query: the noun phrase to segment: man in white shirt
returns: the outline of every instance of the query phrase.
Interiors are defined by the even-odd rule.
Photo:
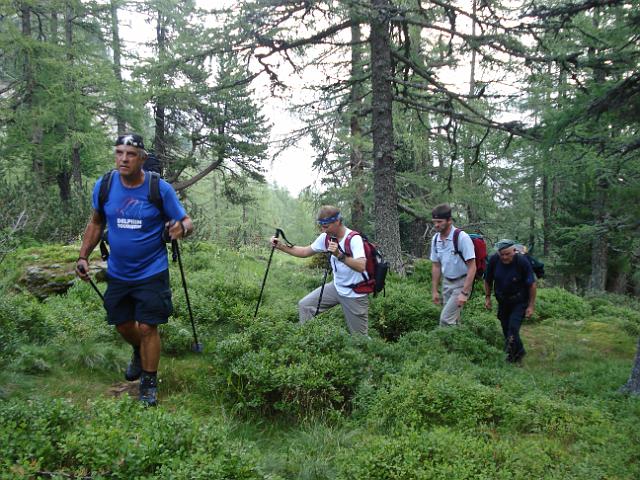
[[[322,206],[318,212],[317,220],[322,232],[310,246],[289,246],[274,237],[271,238],[271,243],[275,248],[296,257],[305,258],[321,252],[330,252],[330,260],[334,280],[324,286],[319,311],[318,304],[322,287],[317,288],[299,301],[298,306],[300,324],[304,323],[314,317],[316,312],[321,313],[340,303],[350,334],[358,333],[366,336],[368,332],[368,295],[354,292],[353,286],[363,281],[366,276],[366,258],[362,237],[358,234],[349,235],[352,231],[344,225],[339,209],[333,206]]]
[[[435,207],[432,211],[432,221],[437,232],[432,239],[430,258],[432,262],[432,300],[437,305],[444,304],[440,317],[440,326],[453,326],[460,324],[460,311],[470,296],[476,272],[475,252],[472,240],[468,234],[456,228],[453,224],[451,214],[451,207],[447,204],[442,204]],[[438,289],[441,277],[443,277],[442,286],[442,301]],[[457,251],[454,245],[454,239],[457,234]]]

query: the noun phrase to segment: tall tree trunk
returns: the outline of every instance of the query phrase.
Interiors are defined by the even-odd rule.
[[[594,236],[592,240],[591,273],[589,280],[588,289],[597,292],[603,292],[606,288],[608,257],[608,221],[609,214],[607,210],[607,196],[608,182],[604,168],[605,159],[602,159],[602,168],[596,169],[594,181],[595,185],[594,202],[593,208],[595,229]],[[601,84],[605,82],[606,78],[606,74],[602,60],[597,58],[597,52],[595,48],[588,48],[588,57],[594,61],[593,76],[596,84]],[[594,27],[598,28],[600,21],[600,15],[598,10],[596,9],[592,20]]]
[[[123,95],[124,91],[122,78],[121,55],[121,45],[119,35],[118,10],[118,2],[115,0],[111,0],[111,15],[112,37],[113,59],[113,64],[114,74],[116,79],[118,91],[116,95],[116,105],[115,116],[117,124],[117,129],[118,135],[124,134],[127,130],[124,112],[124,102]]]
[[[370,36],[371,54],[373,156],[374,158],[374,185],[376,238],[386,256],[392,270],[403,276],[405,271],[401,256],[395,168],[393,125],[392,118],[391,57],[389,27],[390,4],[388,0],[371,0],[373,11]]]
[[[364,195],[365,187],[363,154],[361,149],[362,133],[360,122],[360,117],[362,109],[362,90],[361,86],[362,66],[361,30],[359,23],[355,22],[351,27],[351,72],[352,84],[350,94],[350,134],[351,138],[350,151],[350,173],[354,196],[351,205],[351,226],[356,230],[362,232],[365,226],[365,216]]]
[[[25,92],[23,101],[27,108],[31,106],[34,89],[34,82],[30,50],[28,47],[23,49],[24,50],[23,61],[23,73],[25,85]],[[27,3],[22,3],[20,7],[21,17],[21,33],[27,42],[32,39],[31,16],[31,8]]]
[[[532,170],[532,176],[530,181],[531,197],[531,209],[529,221],[529,237],[528,241],[529,247],[533,250],[535,246],[535,228],[536,212],[538,211],[537,204],[537,169],[534,163]]]
[[[30,110],[32,106],[35,87],[35,81],[31,53],[31,49],[28,47],[23,49],[23,75],[25,87],[25,91],[23,101],[24,108]],[[32,39],[31,7],[23,2],[20,7],[21,19],[21,32],[27,46]],[[37,148],[35,148],[29,152],[32,163],[32,170],[37,181],[40,183],[44,182],[44,163]],[[35,121],[31,126],[30,136],[32,145],[40,144],[42,140],[42,130]]]
[[[640,397],[640,338],[639,336],[637,347],[635,359],[629,379],[623,387],[621,387],[621,391],[635,395]]]
[[[543,240],[543,256],[547,257],[549,253],[551,236],[550,232],[551,224],[550,220],[549,195],[549,173],[544,173],[542,176],[542,206],[543,224],[542,228]],[[544,152],[545,157],[543,170],[546,172],[548,163],[547,160],[547,153]]]
[[[72,105],[70,105],[67,132],[71,146],[70,158],[71,172],[70,177],[67,173],[60,178],[72,179],[78,190],[82,189],[81,165],[80,156],[80,146],[77,141],[73,140],[73,136],[76,130],[77,125],[75,101],[72,101]],[[66,3],[65,16],[65,35],[67,54],[67,61],[69,65],[73,65],[75,61],[74,55],[73,34],[73,21],[75,14],[74,7],[71,0]],[[67,80],[68,98],[75,98],[78,92],[76,86],[75,79],[71,77]],[[63,193],[61,189],[61,199],[68,200],[71,196],[67,193]],[[70,188],[66,188],[64,189],[70,191]]]
[[[629,276],[628,271],[624,270],[618,272],[612,280],[611,283],[610,290],[611,292],[623,295],[627,293],[629,282]]]
[[[468,145],[463,146],[463,177],[469,192],[473,192],[476,188],[476,179],[477,175],[474,175],[474,158],[475,154],[470,147],[475,143],[476,139],[471,126],[467,126],[463,130],[465,142]],[[476,67],[476,50],[471,50],[471,59],[468,94],[472,98],[476,91],[475,71]],[[467,221],[471,224],[477,224],[479,220],[479,215],[473,201],[467,200],[465,208],[467,215]],[[471,35],[476,36],[476,23],[475,18],[477,7],[477,0],[472,0],[472,10],[473,16],[471,28]]]
[[[155,99],[154,112],[155,133],[153,145],[156,156],[162,165],[163,171],[167,171],[168,164],[166,142],[166,125],[164,100],[160,89],[159,96]],[[159,9],[157,13],[156,37],[158,49],[158,58],[162,60],[166,57],[166,48],[167,34],[162,13]],[[159,79],[160,85],[158,86],[162,87],[164,82]]]
[[[71,196],[71,177],[70,173],[66,167],[62,167],[64,168],[56,174],[56,180],[58,185],[60,198],[64,207],[68,207]]]

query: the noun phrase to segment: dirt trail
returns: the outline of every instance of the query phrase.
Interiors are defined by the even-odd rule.
[[[128,395],[136,399],[138,395],[139,385],[139,381],[134,382],[118,382],[113,384],[109,387],[107,392],[109,396],[115,397],[119,397],[123,395]]]

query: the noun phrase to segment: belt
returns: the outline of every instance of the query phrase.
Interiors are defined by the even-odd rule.
[[[451,278],[445,277],[446,280],[453,282],[453,281],[457,281],[466,277],[466,274],[460,276],[455,278]]]

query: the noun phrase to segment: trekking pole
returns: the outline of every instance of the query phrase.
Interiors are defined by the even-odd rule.
[[[181,258],[179,245],[177,240],[171,240],[172,249],[172,253],[173,261],[178,261],[180,271],[186,300],[191,323],[193,333],[194,341],[192,345],[192,351],[199,353],[203,353],[203,346],[198,340],[190,302],[186,280],[182,263]]]
[[[104,297],[90,277],[88,277],[88,280],[90,284],[95,291],[103,302],[104,302]],[[84,274],[86,272],[83,266],[79,265],[78,268],[79,271]]]
[[[254,314],[254,320],[257,316],[267,278],[269,271],[273,255],[275,249],[275,245],[273,245],[270,254],[268,261],[267,267],[264,275],[258,300]],[[294,246],[286,237],[282,229],[276,228],[274,236],[277,240],[281,235],[287,246],[292,247]]]
[[[331,252],[327,256],[327,265],[325,269],[324,275],[319,297],[316,311],[314,316],[318,316],[320,308],[324,289],[328,273],[331,268]],[[329,242],[337,242],[337,237],[331,237]]]

